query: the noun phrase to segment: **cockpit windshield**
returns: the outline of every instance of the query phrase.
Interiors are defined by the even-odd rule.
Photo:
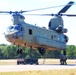
[[[19,25],[15,25],[14,28],[16,30],[20,30],[20,26]]]
[[[15,25],[13,26],[9,26],[7,29],[7,31],[12,31],[16,30],[20,31],[20,29],[21,29],[19,25]]]

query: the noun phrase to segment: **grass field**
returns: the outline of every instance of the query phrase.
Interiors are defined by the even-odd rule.
[[[76,75],[76,69],[62,69],[60,70],[48,70],[40,71],[42,70],[34,71],[23,71],[19,72],[21,71],[17,72],[0,72],[0,75]],[[0,60],[0,65],[16,65],[16,60]],[[59,64],[59,59],[46,59],[45,62],[45,64]],[[76,64],[76,60],[67,60],[67,63],[70,64]],[[43,63],[43,59],[39,59],[39,64],[42,64]]]

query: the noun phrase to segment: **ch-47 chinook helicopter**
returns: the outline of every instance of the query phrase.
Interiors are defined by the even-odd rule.
[[[67,5],[56,14],[35,14],[35,15],[39,16],[37,15],[44,16],[54,16],[50,21],[48,27],[48,29],[39,27],[38,26],[27,23],[23,20],[26,18],[22,15],[22,13],[29,12],[29,11],[14,11],[16,12],[10,11],[0,11],[0,13],[7,13],[12,14],[13,20],[12,18],[13,24],[8,27],[6,33],[5,31],[5,36],[6,40],[13,44],[17,45],[18,46],[24,46],[37,49],[41,54],[44,54],[45,52],[45,50],[61,50],[65,51],[66,49],[66,44],[68,41],[68,36],[67,36],[63,33],[67,33],[67,29],[65,27],[64,29],[63,20],[61,16],[75,16],[71,14],[61,14],[64,13],[72,6],[74,2],[70,1]],[[30,10],[30,12],[33,11],[36,11],[34,10]],[[30,14],[33,15],[34,15],[34,14]]]

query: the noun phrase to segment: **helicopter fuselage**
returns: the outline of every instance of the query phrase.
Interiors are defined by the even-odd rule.
[[[47,50],[62,50],[66,49],[66,40],[65,42],[66,38],[65,40],[65,35],[60,33],[57,33],[57,32],[53,30],[47,29],[44,27],[41,28],[37,26],[33,25],[23,22],[24,23],[17,24],[19,25],[14,25],[14,29],[10,29],[10,31],[7,31],[5,35],[5,36],[7,40],[8,41],[12,43],[17,45],[22,46],[26,45],[27,47],[31,47],[35,48],[42,47],[46,49]],[[19,29],[18,27],[15,31],[16,26],[19,27]]]

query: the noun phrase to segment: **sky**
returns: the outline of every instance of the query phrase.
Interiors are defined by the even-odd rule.
[[[62,5],[66,5],[70,0],[0,0],[0,11],[18,11],[23,10],[23,11],[35,9],[50,7]],[[69,40],[67,44],[70,45],[76,45],[76,33],[75,35],[76,31],[76,17],[62,17],[64,21],[64,27],[68,29],[68,32],[66,34],[69,38]],[[29,16],[24,15],[25,17],[25,22],[35,25],[35,24],[40,27],[44,27],[48,28],[48,23],[52,17],[53,16],[31,16],[27,15]],[[0,44],[11,44],[7,41],[6,40],[3,34],[6,30],[9,25],[11,25],[11,16],[10,14],[4,15],[0,14]],[[57,14],[64,6],[60,7],[54,8],[43,10],[30,12],[24,13],[27,14],[31,14],[35,13],[37,14],[41,13],[42,14],[50,14],[54,13],[52,14]],[[76,5],[73,5],[73,6],[69,8],[66,12],[68,14],[76,14]],[[76,0],[71,0],[74,1],[76,4]]]

